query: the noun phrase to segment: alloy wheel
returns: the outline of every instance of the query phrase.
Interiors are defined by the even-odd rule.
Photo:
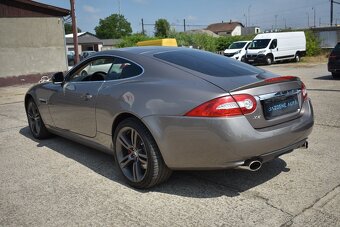
[[[135,182],[140,182],[144,179],[147,172],[148,164],[148,159],[145,146],[143,140],[139,134],[134,128],[128,127],[123,127],[118,133],[116,141],[116,155],[119,166],[123,173],[130,181]]]
[[[41,130],[42,120],[41,122],[41,117],[38,110],[37,106],[32,102],[30,102],[28,106],[27,113],[29,124],[31,130],[33,134],[37,136],[40,132]]]

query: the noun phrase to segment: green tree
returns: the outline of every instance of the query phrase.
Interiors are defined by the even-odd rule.
[[[69,34],[73,33],[72,28],[72,24],[70,23],[66,23],[64,24],[65,34]],[[82,31],[81,30],[78,26],[77,31],[78,33]]]
[[[170,26],[169,22],[165,19],[158,19],[155,23],[155,36],[158,37],[164,38],[169,36],[170,30]]]
[[[96,36],[101,39],[117,39],[130,35],[132,32],[131,24],[127,21],[123,15],[116,14],[112,14],[104,19],[100,19],[99,21],[99,25],[95,27]]]

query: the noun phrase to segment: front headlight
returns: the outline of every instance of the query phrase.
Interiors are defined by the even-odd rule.
[[[262,54],[266,51],[264,50],[260,51],[259,50],[258,54]]]
[[[241,53],[241,50],[240,50],[236,52],[234,53],[237,54]]]

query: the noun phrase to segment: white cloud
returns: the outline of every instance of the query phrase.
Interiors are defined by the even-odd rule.
[[[99,12],[99,9],[97,9],[89,5],[84,5],[83,8],[84,11],[88,13],[95,13]]]

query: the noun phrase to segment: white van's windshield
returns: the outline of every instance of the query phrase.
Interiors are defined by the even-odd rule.
[[[266,48],[271,40],[272,39],[255,39],[257,40],[253,40],[251,44],[249,45],[248,49],[261,49]]]
[[[241,49],[245,46],[247,42],[234,42],[236,43],[232,43],[229,47],[228,49]]]

